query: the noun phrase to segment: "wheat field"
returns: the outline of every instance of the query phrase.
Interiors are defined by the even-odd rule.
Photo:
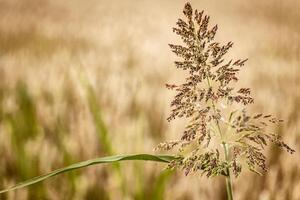
[[[176,138],[183,128],[183,122],[179,120],[169,123],[165,120],[170,111],[169,104],[173,94],[164,87],[165,83],[182,81],[184,75],[172,65],[175,58],[169,50],[168,44],[178,40],[171,30],[181,12],[185,1],[177,0],[154,1],[80,0],[67,1],[51,0],[0,0],[0,181],[0,188],[6,188],[18,182],[79,161],[106,155],[132,153],[152,153],[157,144],[162,140]],[[234,47],[230,54],[234,58],[250,58],[240,76],[240,84],[252,87],[255,104],[251,109],[258,112],[272,113],[286,122],[281,126],[273,127],[297,152],[291,156],[274,148],[267,149],[269,172],[262,177],[245,170],[238,179],[233,179],[235,198],[239,200],[300,200],[300,113],[300,16],[300,2],[296,0],[242,1],[192,0],[193,7],[205,10],[211,17],[211,22],[220,26],[216,37],[220,42],[234,41]],[[162,171],[166,167],[162,164],[133,162],[117,165],[94,166],[65,174],[27,188],[0,195],[0,199],[49,199],[53,200],[110,199],[167,199],[185,200],[204,199],[226,199],[226,191],[222,178],[207,178],[196,175],[185,176],[181,171],[174,172]]]

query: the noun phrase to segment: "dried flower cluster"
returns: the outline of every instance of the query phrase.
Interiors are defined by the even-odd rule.
[[[183,169],[187,173],[200,171],[208,176],[221,175],[226,175],[232,171],[236,177],[241,171],[243,165],[247,165],[250,170],[259,173],[267,170],[266,163],[266,158],[262,151],[267,144],[271,142],[285,149],[290,153],[295,152],[288,145],[284,143],[278,135],[267,131],[266,127],[271,123],[277,123],[282,121],[275,118],[270,115],[257,114],[255,115],[248,115],[246,111],[247,104],[253,104],[254,100],[250,95],[250,88],[243,88],[237,89],[233,87],[234,82],[238,81],[238,73],[248,59],[242,59],[226,61],[225,56],[233,44],[232,42],[222,45],[214,40],[218,27],[216,26],[209,28],[209,16],[204,15],[203,11],[194,11],[188,2],[183,9],[186,20],[179,19],[176,26],[173,30],[182,40],[185,46],[170,44],[170,48],[181,60],[175,62],[176,67],[188,71],[189,75],[186,79],[185,83],[178,85],[170,84],[166,84],[166,87],[177,92],[175,97],[171,104],[172,111],[167,121],[170,121],[176,118],[187,118],[189,121],[180,139],[175,141],[165,142],[158,145],[158,149],[167,150],[178,148],[178,152],[180,159],[174,161],[168,166],[171,168],[178,167]],[[221,151],[223,155],[219,155]]]

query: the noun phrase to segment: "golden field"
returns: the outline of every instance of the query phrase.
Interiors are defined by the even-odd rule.
[[[0,188],[6,188],[21,181],[76,162],[106,155],[132,153],[152,153],[157,144],[163,140],[175,138],[182,132],[184,122],[179,120],[169,123],[166,119],[170,109],[169,104],[174,94],[164,87],[165,83],[182,81],[184,74],[173,65],[175,57],[169,49],[168,44],[177,42],[178,38],[171,31],[178,17],[182,17],[182,11],[185,1],[177,0],[154,1],[114,0],[67,1],[51,0],[0,0],[0,178]],[[203,10],[211,16],[211,25],[218,24],[217,40],[222,42],[233,41],[234,45],[230,55],[235,58],[250,58],[240,76],[240,84],[252,88],[255,104],[250,108],[255,112],[272,113],[286,122],[280,127],[272,127],[297,151],[292,156],[276,148],[267,149],[269,172],[262,177],[245,170],[239,178],[233,180],[236,200],[300,200],[300,113],[300,12],[300,2],[296,0],[240,1],[195,0],[190,1],[194,8]],[[63,200],[100,199],[164,199],[169,200],[226,199],[226,192],[223,177],[210,179],[196,175],[185,176],[180,170],[174,173],[162,171],[166,167],[162,164],[135,162],[125,162],[118,165],[98,165],[65,174],[27,188],[0,195],[0,199],[39,199]]]

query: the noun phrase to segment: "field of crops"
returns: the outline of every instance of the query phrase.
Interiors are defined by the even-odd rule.
[[[176,69],[173,63],[175,57],[170,51],[168,44],[177,42],[178,38],[172,32],[172,28],[182,11],[185,1],[134,0],[92,0],[88,1],[78,0],[69,1],[51,0],[0,0],[0,190],[24,180],[79,161],[108,155],[136,153],[155,153],[154,149],[160,141],[176,139],[184,126],[184,120],[176,120],[168,123],[166,119],[170,111],[169,103],[175,94],[165,88],[165,83],[183,81],[184,73]],[[240,86],[251,86],[255,104],[250,108],[255,112],[272,113],[286,122],[279,126],[273,127],[297,152],[291,155],[272,147],[267,149],[269,172],[262,177],[246,170],[237,178],[233,180],[235,197],[239,200],[293,200],[300,199],[300,112],[300,12],[300,2],[296,0],[242,1],[192,0],[194,8],[202,9],[211,16],[211,24],[218,24],[219,28],[216,38],[221,42],[234,41],[234,46],[229,55],[235,58],[250,58],[240,76]],[[67,173],[26,188],[0,195],[0,199],[19,200],[49,199],[53,200],[110,199],[134,199],[138,200],[167,199],[189,200],[200,199],[226,199],[226,191],[222,177],[208,179],[196,174],[187,176],[181,171],[163,171],[165,164],[135,161],[111,165],[98,165]]]

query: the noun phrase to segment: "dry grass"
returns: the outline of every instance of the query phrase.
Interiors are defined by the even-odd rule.
[[[166,123],[166,118],[172,93],[164,89],[164,82],[177,82],[181,79],[172,64],[173,58],[167,45],[175,40],[171,30],[185,1],[88,1],[76,0],[71,2],[54,0],[46,2],[39,0],[0,0],[0,162],[0,187],[3,188],[16,182],[70,163],[107,154],[108,150],[101,139],[106,128],[111,148],[117,153],[152,152],[153,147],[164,138],[172,139],[183,128],[180,122]],[[219,1],[190,1],[195,7],[205,9],[212,17],[212,21],[219,24],[220,29],[217,37],[222,41],[232,40],[236,45],[231,55],[238,57],[249,57],[247,68],[242,74],[243,84],[253,87],[257,106],[252,109],[273,113],[286,120],[286,124],[278,129],[286,141],[295,148],[296,154],[291,157],[282,152],[270,149],[270,172],[261,178],[253,174],[244,173],[235,182],[234,188],[237,199],[300,199],[300,176],[298,164],[300,160],[300,116],[298,112],[300,108],[300,68],[299,47],[300,43],[299,4],[296,0],[286,1],[273,0],[267,3],[256,1],[244,3],[232,0],[223,5]],[[56,178],[39,185],[2,196],[1,199],[152,199],[162,165],[154,164],[129,163],[121,165],[120,169],[123,174],[121,178],[113,167],[93,167]],[[222,180],[208,180],[176,173],[165,184],[166,189],[163,199],[224,199],[226,195],[222,186]],[[95,100],[92,106],[86,83],[92,88],[92,94]],[[125,194],[119,189],[122,179],[126,184]],[[101,126],[100,120],[105,121],[105,127]]]

